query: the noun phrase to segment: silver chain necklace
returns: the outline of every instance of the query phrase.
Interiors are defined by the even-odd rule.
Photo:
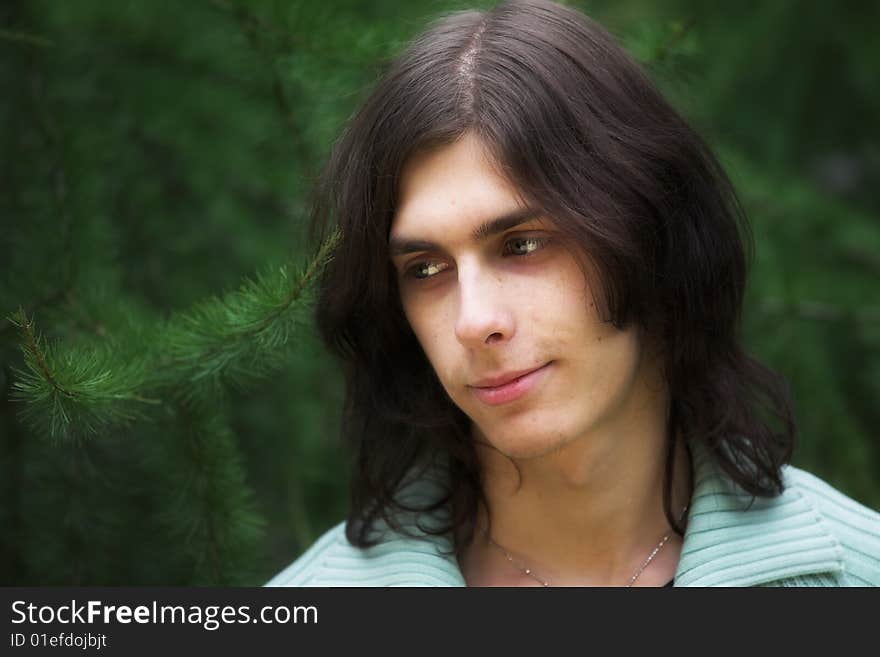
[[[524,574],[540,583],[543,587],[551,587],[550,583],[536,574],[520,560],[514,559],[507,550],[496,542],[489,534],[485,527],[480,526],[481,531],[490,544],[502,552],[510,563]],[[669,532],[661,539],[641,566],[631,578],[626,586],[627,588],[632,587],[634,583],[665,545],[670,537]],[[685,517],[688,507],[686,504],[679,518],[679,523]]]

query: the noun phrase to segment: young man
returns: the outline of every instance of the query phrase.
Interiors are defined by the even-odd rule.
[[[710,152],[603,28],[573,10],[545,2],[508,2],[485,13],[458,13],[436,24],[401,55],[346,131],[331,157],[314,215],[318,239],[337,224],[343,238],[322,278],[317,320],[325,341],[345,362],[348,385],[344,429],[356,453],[351,515],[269,583],[275,585],[663,586],[668,585],[872,585],[880,583],[880,516],[788,463],[795,431],[785,387],[778,377],[742,352],[737,337],[746,270],[742,236],[747,226],[729,182]]]

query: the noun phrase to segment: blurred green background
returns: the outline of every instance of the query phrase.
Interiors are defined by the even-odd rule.
[[[306,261],[314,249],[303,240],[307,192],[340,127],[364,98],[387,60],[439,13],[486,2],[240,0],[58,1],[7,0],[0,5],[0,309],[4,317],[23,306],[60,361],[64,354],[107,348],[110,370],[134,358],[145,333],[203,301],[234,290],[258,271]],[[745,315],[745,340],[752,351],[788,378],[793,389],[801,434],[794,461],[871,507],[880,508],[880,89],[878,82],[880,3],[617,1],[569,2],[603,23],[640,59],[676,106],[713,145],[737,186],[754,226],[756,246]],[[23,365],[21,333],[7,319],[0,328],[0,584],[262,584],[345,514],[347,467],[338,432],[343,380],[306,321],[293,335],[272,371],[210,397],[216,417],[203,435],[219,437],[211,458],[176,441],[160,411],[82,439],[53,439],[21,416],[26,403],[12,398]]]

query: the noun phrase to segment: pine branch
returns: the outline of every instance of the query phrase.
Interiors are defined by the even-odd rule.
[[[186,401],[205,393],[198,389],[206,383],[214,396],[224,383],[240,386],[280,367],[284,361],[281,350],[287,348],[302,318],[307,291],[322,267],[327,263],[340,236],[337,230],[321,246],[304,271],[291,273],[287,265],[260,275],[223,299],[212,299],[175,318],[138,355],[122,354],[119,342],[108,338],[92,349],[46,345],[34,328],[33,321],[22,308],[6,319],[20,329],[26,370],[13,369],[18,379],[13,384],[13,400],[28,402],[22,413],[33,429],[54,439],[93,436],[147,417],[145,405],[160,405],[169,391]]]
[[[304,271],[291,273],[286,265],[274,271],[258,274],[254,280],[245,282],[238,291],[228,294],[221,299],[210,299],[170,322],[164,336],[164,360],[160,360],[160,370],[164,379],[170,382],[182,380],[197,384],[206,380],[216,384],[223,380],[240,384],[274,370],[282,364],[279,351],[288,345],[291,337],[301,321],[307,293],[316,275],[329,259],[340,235],[336,231],[321,246]]]
[[[86,352],[75,350],[62,351],[45,343],[35,330],[34,322],[21,310],[6,318],[20,329],[22,337],[22,349],[26,370],[13,369],[18,378],[13,384],[13,400],[29,402],[21,413],[34,430],[53,439],[65,439],[96,434],[110,427],[128,423],[144,417],[140,404],[160,404],[160,400],[143,396],[137,392],[147,375],[143,364],[133,359],[115,370],[107,365],[111,355],[105,349]]]
[[[252,491],[248,485],[235,437],[229,428],[221,408],[205,399],[191,406],[177,406],[176,420],[161,442],[164,450],[162,461],[165,465],[161,490],[164,512],[161,519],[169,534],[177,538],[192,583],[211,585],[233,585],[249,581],[264,526],[264,519],[255,509]]]

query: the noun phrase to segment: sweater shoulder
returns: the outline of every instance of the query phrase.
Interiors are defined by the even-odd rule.
[[[820,519],[839,542],[843,550],[845,562],[845,576],[848,583],[855,586],[880,586],[880,513],[847,496],[817,476],[789,465],[785,470],[786,486],[796,490],[805,497],[818,512]]]
[[[340,523],[326,532],[302,554],[289,565],[269,580],[264,586],[269,587],[302,586],[309,586],[315,579],[327,558],[337,552],[347,541],[345,535],[345,523]]]
[[[367,548],[354,547],[346,538],[344,522],[329,530],[299,557],[266,583],[266,587],[350,587],[373,586],[461,586],[463,582],[454,557],[443,553],[441,542],[391,535],[377,545]]]

